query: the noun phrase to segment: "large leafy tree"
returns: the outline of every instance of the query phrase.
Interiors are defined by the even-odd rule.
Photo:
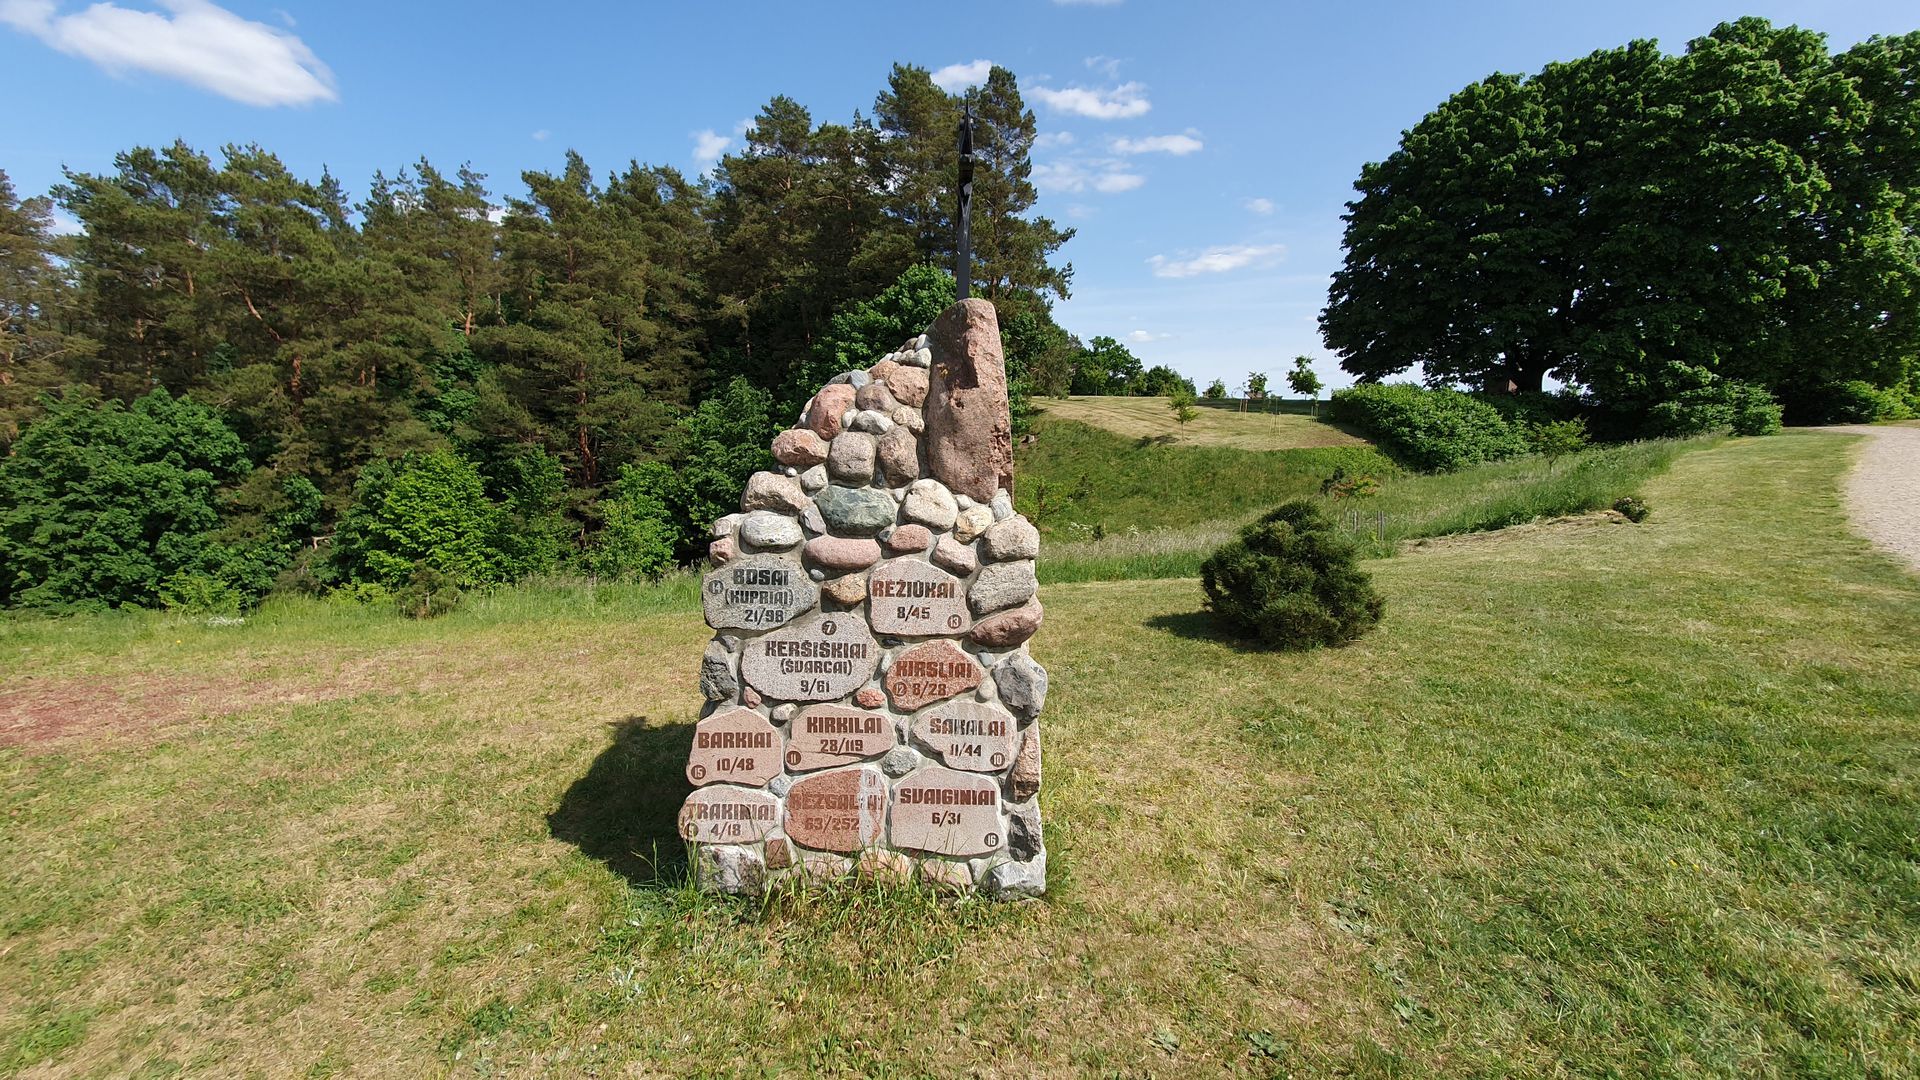
[[[63,246],[52,230],[51,200],[43,196],[19,200],[7,174],[0,169],[0,454],[18,437],[22,425],[40,412],[39,398],[65,381],[65,372],[78,365],[91,349],[91,342],[68,331],[72,287],[61,261]]]
[[[1910,135],[1917,37],[1877,39],[1835,58],[1820,35],[1745,19],[1721,26],[1672,58],[1645,41],[1549,67],[1530,79],[1500,74],[1465,88],[1407,131],[1393,156],[1364,168],[1346,218],[1346,258],[1333,283],[1321,326],[1347,371],[1372,381],[1421,365],[1427,381],[1536,391],[1549,374],[1584,385],[1602,404],[1641,409],[1702,376],[1752,381],[1789,397],[1853,378],[1888,385],[1899,379],[1920,338],[1920,280],[1911,207],[1920,196],[1920,156]]]
[[[249,470],[244,445],[210,408],[156,389],[127,406],[80,389],[53,403],[47,414],[25,430],[10,456],[0,460],[0,604],[52,608],[153,603],[175,575],[201,572],[214,556],[212,534],[219,524],[219,492]]]

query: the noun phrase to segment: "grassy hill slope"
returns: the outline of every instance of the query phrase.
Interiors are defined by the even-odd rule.
[[[1389,556],[1406,540],[1490,529],[1608,507],[1621,496],[1634,494],[1682,453],[1708,444],[1705,440],[1653,442],[1593,449],[1556,462],[1530,456],[1485,464],[1449,474],[1428,475],[1404,473],[1369,446],[1255,452],[1218,446],[1176,446],[1122,436],[1077,422],[1052,420],[1042,423],[1038,440],[1017,453],[1017,504],[1047,535],[1040,566],[1043,582],[1194,576],[1204,556],[1252,518],[1291,498],[1320,498],[1321,483],[1337,468],[1378,478],[1378,493],[1364,498],[1324,499],[1326,508],[1368,556]]]
[[[1307,415],[1303,408],[1266,412],[1246,412],[1222,406],[1199,406],[1196,418],[1186,425],[1178,424],[1165,397],[1078,396],[1064,399],[1040,398],[1034,402],[1047,416],[1100,427],[1126,437],[1152,439],[1176,445],[1225,447],[1256,451],[1369,445],[1368,441]]]
[[[1846,530],[1835,493],[1851,440],[1807,434],[1731,442],[1686,455],[1648,487],[1657,515],[1642,527],[1526,532],[1371,564],[1390,605],[1380,632],[1343,650],[1302,655],[1251,654],[1213,636],[1191,580],[1049,586],[1036,655],[1053,670],[1044,794],[1055,894],[1036,906],[950,905],[856,889],[769,906],[706,900],[675,887],[673,820],[696,702],[692,674],[705,636],[690,589],[510,594],[432,623],[290,605],[234,628],[149,616],[0,624],[0,773],[7,815],[0,872],[0,1070],[106,1074],[977,1075],[1913,1075],[1920,1072],[1920,720],[1920,587]]]

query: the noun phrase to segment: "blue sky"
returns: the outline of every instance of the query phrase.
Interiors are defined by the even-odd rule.
[[[1494,71],[1534,72],[1548,62],[1650,36],[1672,51],[1724,20],[1750,13],[1827,32],[1834,47],[1920,27],[1913,2],[1735,2],[1618,0],[1606,4],[1373,2],[1335,4],[1021,0],[970,3],[478,3],[204,0],[0,0],[0,100],[11,102],[0,162],[24,195],[45,191],[65,168],[107,170],[116,150],[182,139],[209,152],[228,142],[260,142],[307,176],[327,166],[358,195],[375,168],[393,172],[423,154],[447,169],[467,160],[489,175],[494,192],[517,192],[520,170],[557,168],[567,147],[579,150],[601,174],[634,159],[700,171],[771,95],[791,95],[823,120],[868,113],[893,61],[920,63],[958,87],[980,60],[1011,67],[1038,116],[1044,145],[1035,154],[1041,211],[1080,230],[1062,253],[1075,267],[1074,295],[1057,312],[1070,331],[1118,336],[1149,364],[1166,362],[1204,384],[1217,376],[1236,386],[1250,370],[1279,374],[1304,352],[1333,386],[1345,384],[1313,325],[1339,257],[1340,214],[1362,163],[1390,154],[1400,133],[1457,88]]]

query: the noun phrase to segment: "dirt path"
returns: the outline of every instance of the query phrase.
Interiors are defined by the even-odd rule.
[[[1920,573],[1920,426],[1895,426],[1845,426],[1829,430],[1868,436],[1846,486],[1849,509],[1856,528],[1881,548]]]

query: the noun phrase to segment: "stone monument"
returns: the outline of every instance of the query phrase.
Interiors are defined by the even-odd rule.
[[[715,522],[702,595],[707,622],[717,631],[701,662],[700,683],[707,705],[696,729],[686,777],[695,786],[679,817],[703,888],[755,894],[786,878],[829,878],[850,873],[918,879],[942,889],[1001,897],[1036,897],[1045,890],[1045,855],[1037,799],[1041,776],[1039,715],[1047,695],[1047,674],[1026,649],[1042,618],[1034,569],[1040,534],[1012,505],[1011,424],[997,319],[989,302],[963,298],[918,337],[869,368],[839,375],[813,397],[797,423],[771,442],[777,468],[750,477],[738,512]]]

